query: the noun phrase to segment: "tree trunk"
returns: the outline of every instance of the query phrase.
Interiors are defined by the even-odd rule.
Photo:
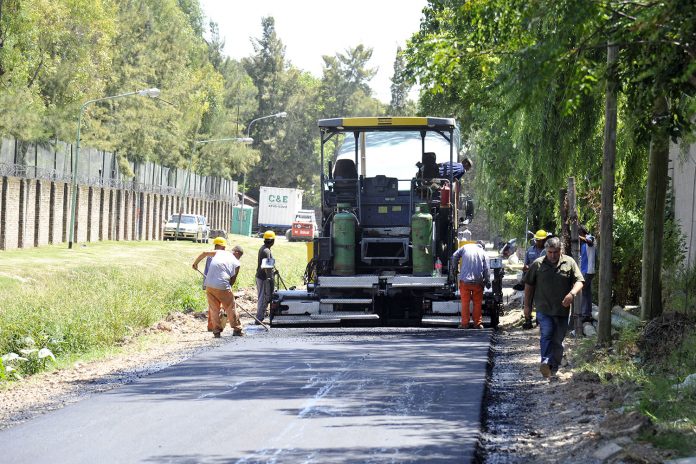
[[[659,96],[654,102],[653,117],[658,123],[654,129],[651,137],[645,207],[642,261],[641,284],[642,303],[641,308],[641,320],[650,320],[662,314],[662,282],[661,275],[663,251],[664,220],[665,216],[664,211],[668,180],[669,138],[668,134],[664,129],[664,115],[667,110],[666,99]]]
[[[572,177],[568,177],[568,193],[567,197],[568,209],[568,217],[569,235],[571,246],[571,254],[579,267],[580,263],[580,250],[578,234],[577,196],[576,192],[575,179]],[[582,292],[578,292],[574,299],[573,304],[572,318],[573,318],[576,337],[580,337],[583,333],[581,312]]]
[[[616,66],[618,58],[618,46],[609,43],[607,49],[607,60],[608,74],[606,86],[605,121],[602,175],[601,206],[599,248],[599,310],[598,343],[602,345],[611,345],[612,269],[613,227],[613,203],[615,179],[616,138],[617,116],[617,104],[616,89],[617,85]]]

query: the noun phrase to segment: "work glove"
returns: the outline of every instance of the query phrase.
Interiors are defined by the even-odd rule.
[[[525,321],[522,326],[523,329],[526,330],[530,330],[533,328],[532,319],[530,315],[529,317],[525,317]]]

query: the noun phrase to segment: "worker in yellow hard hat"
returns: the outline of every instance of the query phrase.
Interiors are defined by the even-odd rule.
[[[256,324],[260,323],[257,321],[263,321],[266,315],[266,309],[270,300],[272,289],[273,270],[274,266],[273,257],[271,252],[271,248],[275,241],[276,235],[271,229],[263,233],[264,244],[259,248],[256,276],[256,283],[258,300],[257,301],[257,319]]]
[[[237,312],[232,288],[238,275],[240,267],[239,260],[243,254],[243,249],[239,246],[235,246],[231,252],[226,250],[227,242],[223,237],[214,238],[214,250],[209,252],[202,252],[194,261],[192,267],[198,271],[198,263],[207,257],[206,270],[204,277],[204,286],[208,303],[208,330],[212,330],[214,338],[220,338],[228,319],[234,336],[243,336],[242,326]]]
[[[525,257],[523,272],[527,271],[532,262],[541,257],[545,256],[545,250],[544,246],[547,239],[549,235],[544,229],[540,229],[533,236],[534,240],[534,244],[529,247],[526,252]]]

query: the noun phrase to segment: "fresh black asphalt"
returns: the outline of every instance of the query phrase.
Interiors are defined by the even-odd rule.
[[[472,462],[478,437],[491,331],[487,330],[362,328],[274,329],[269,334],[257,330],[245,337],[228,337],[229,343],[116,389],[94,395],[79,402],[0,432],[1,461],[11,463],[299,463]]]

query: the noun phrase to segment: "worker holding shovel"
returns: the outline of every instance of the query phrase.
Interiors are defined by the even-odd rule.
[[[205,258],[211,257],[210,263],[204,282],[208,304],[209,316],[213,330],[213,334],[216,339],[220,337],[225,325],[220,319],[229,316],[230,327],[232,327],[234,336],[242,336],[243,332],[241,324],[236,308],[232,287],[238,274],[240,266],[239,260],[243,254],[242,246],[235,246],[232,252],[226,251],[227,241],[223,238],[219,237],[214,240],[215,250],[208,252],[203,252],[197,257],[192,266],[199,273],[198,264]]]

